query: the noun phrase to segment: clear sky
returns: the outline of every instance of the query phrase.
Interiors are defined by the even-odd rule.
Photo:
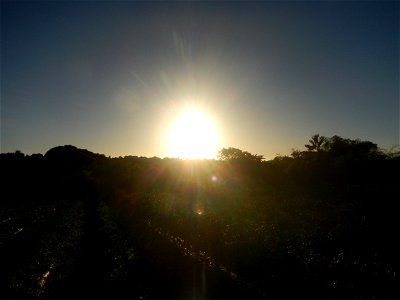
[[[43,153],[55,146],[68,144],[112,156],[134,155],[168,157],[165,140],[172,123],[181,109],[189,104],[202,108],[218,130],[219,147],[234,147],[271,158],[278,154],[290,154],[292,148],[301,149],[313,133],[326,136],[339,135],[345,138],[359,138],[377,143],[380,147],[387,148],[399,143],[399,2],[366,1],[304,2],[122,2],[77,1],[55,2],[13,2],[1,1],[1,152]]]

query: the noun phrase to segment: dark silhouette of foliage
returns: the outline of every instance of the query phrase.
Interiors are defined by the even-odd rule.
[[[25,155],[20,152],[1,154],[2,192],[0,203],[0,291],[5,299],[41,299],[108,298],[186,299],[191,298],[234,299],[280,299],[304,297],[308,299],[357,299],[370,298],[391,299],[397,290],[396,276],[399,247],[396,242],[394,229],[399,227],[396,205],[398,182],[397,174],[400,164],[396,150],[384,153],[373,142],[348,139],[337,136],[328,138],[315,135],[306,151],[294,150],[291,156],[279,156],[264,162],[261,155],[254,155],[236,148],[225,148],[220,151],[221,160],[189,161],[131,156],[112,158],[72,146],[51,148],[46,154]]]
[[[362,141],[359,139],[351,140],[353,139],[348,139],[335,135],[329,138],[315,134],[311,138],[305,146],[309,152],[316,152],[321,154],[323,153],[333,159],[338,158],[353,160],[360,160],[374,158],[384,159],[386,156],[383,152],[378,150],[377,144],[367,141]],[[305,153],[307,152],[296,150],[292,150],[292,157],[297,158],[311,158],[315,156]],[[321,158],[321,155],[317,156]]]
[[[358,139],[354,140],[349,139],[345,139],[336,135],[326,140],[325,151],[329,153],[330,156],[335,157],[341,157],[351,159],[356,159],[360,160],[372,158],[377,158],[381,156],[378,150],[377,144],[373,143],[369,141],[362,141]]]
[[[260,162],[265,158],[261,155],[256,154],[252,154],[246,151],[243,151],[239,149],[231,147],[227,148],[223,148],[223,149],[219,151],[219,156],[218,156],[221,160],[234,161],[249,161]]]
[[[309,141],[310,144],[306,144],[305,147],[306,147],[308,151],[313,151],[320,152],[323,146],[326,141],[326,138],[318,134],[314,134]]]

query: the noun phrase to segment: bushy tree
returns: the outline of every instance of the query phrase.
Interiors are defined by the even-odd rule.
[[[326,141],[327,140],[326,137],[322,136],[318,135],[320,134],[315,134],[313,135],[312,135],[310,140],[309,141],[310,144],[306,144],[305,147],[306,147],[308,151],[312,151],[319,152],[322,150],[322,147]]]
[[[256,154],[252,154],[246,151],[243,151],[239,149],[231,147],[227,148],[223,148],[223,149],[219,151],[219,156],[218,154],[219,159],[223,160],[232,161],[249,161],[260,162],[265,158],[261,155]]]
[[[339,157],[351,159],[366,159],[373,158],[377,157],[379,151],[378,150],[377,144],[373,143],[369,141],[363,141],[359,139],[351,140],[353,139],[346,139],[336,135],[335,135],[330,138],[326,139],[324,146],[324,150],[332,157]]]

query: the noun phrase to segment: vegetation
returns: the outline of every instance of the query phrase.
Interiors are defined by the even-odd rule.
[[[381,151],[373,142],[347,139],[338,136],[324,137],[317,134],[312,136],[304,151],[294,149],[291,156],[279,156],[266,162],[261,156],[234,148],[221,149],[220,160],[190,161],[130,156],[111,158],[72,146],[62,146],[51,149],[44,155],[25,155],[20,152],[1,154],[2,190],[0,209],[0,290],[5,299],[59,299],[109,297],[115,299],[130,297],[136,299],[189,299],[196,298],[229,299],[257,298],[284,299],[295,296],[316,299],[397,299],[399,263],[396,233],[399,223],[396,211],[400,157],[397,150]]]
[[[260,162],[264,159],[262,155],[252,154],[246,151],[243,151],[239,149],[231,147],[227,148],[223,148],[219,153],[219,157],[221,160],[238,161],[244,161],[249,162],[251,161],[256,162]]]

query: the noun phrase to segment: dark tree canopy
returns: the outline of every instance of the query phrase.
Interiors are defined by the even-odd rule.
[[[309,141],[310,144],[306,144],[305,147],[306,147],[308,151],[313,151],[320,152],[322,147],[326,141],[327,140],[326,137],[322,136],[321,136],[318,134],[314,134]]]
[[[358,158],[370,158],[376,155],[378,151],[377,144],[373,143],[369,141],[362,141],[359,139],[354,140],[350,139],[346,139],[336,135],[326,140],[325,150],[333,156],[346,156],[357,159]]]
[[[231,147],[227,148],[223,148],[223,149],[219,151],[219,155],[218,156],[221,160],[234,161],[249,161],[260,162],[265,158],[261,155],[256,154],[252,154],[246,151],[243,151],[239,149]]]
[[[385,154],[379,150],[377,144],[369,141],[363,141],[359,139],[353,139],[343,138],[337,135],[330,137],[325,137],[318,134],[314,134],[309,141],[309,144],[304,145],[308,151],[292,150],[292,158],[311,158],[315,157],[315,153],[319,153],[318,157],[329,157],[333,159],[342,158],[340,159],[355,160],[360,160],[375,158],[384,158]]]

